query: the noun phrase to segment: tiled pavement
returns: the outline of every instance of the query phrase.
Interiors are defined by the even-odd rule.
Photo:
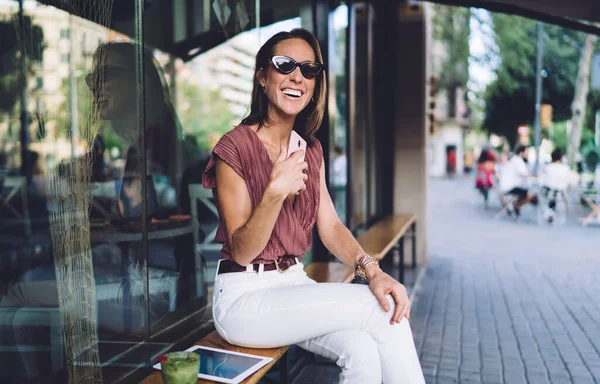
[[[430,239],[430,259],[425,276],[416,292],[411,322],[427,383],[504,383],[508,384],[537,383],[600,383],[600,227],[581,229],[576,219],[584,213],[575,207],[570,224],[562,228],[539,227],[533,223],[533,212],[524,212],[524,218],[518,223],[504,217],[493,221],[494,208],[489,212],[482,210],[469,181],[457,180],[431,180],[429,233]]]

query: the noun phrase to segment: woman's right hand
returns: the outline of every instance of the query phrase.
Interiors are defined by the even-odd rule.
[[[294,152],[293,155],[286,159],[287,155],[287,149],[282,145],[279,157],[276,159],[271,172],[269,185],[273,191],[285,197],[291,194],[296,194],[306,189],[306,182],[308,179],[308,175],[304,171],[308,169],[308,165],[305,161],[298,163],[299,158],[305,153],[302,150]]]

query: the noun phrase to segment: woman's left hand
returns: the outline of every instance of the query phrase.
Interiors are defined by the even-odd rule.
[[[407,294],[406,288],[400,283],[377,267],[369,278],[369,285],[370,289],[375,296],[382,307],[387,313],[390,309],[390,305],[386,297],[387,294],[391,294],[395,302],[395,309],[390,322],[391,324],[398,323],[405,317],[409,320],[410,314],[411,304]]]

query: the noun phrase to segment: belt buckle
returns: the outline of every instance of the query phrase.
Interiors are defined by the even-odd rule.
[[[279,263],[278,263],[277,259],[273,260],[275,261],[275,263],[277,271],[281,272],[279,273],[284,273],[287,269],[287,268],[283,270],[279,267]]]

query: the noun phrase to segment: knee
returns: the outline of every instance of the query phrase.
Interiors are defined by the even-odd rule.
[[[339,356],[336,362],[338,366],[343,369],[344,382],[351,383],[381,383],[382,379],[382,374],[380,357],[378,348],[374,339],[366,333],[360,332],[356,332],[351,339],[348,340],[343,352]]]

